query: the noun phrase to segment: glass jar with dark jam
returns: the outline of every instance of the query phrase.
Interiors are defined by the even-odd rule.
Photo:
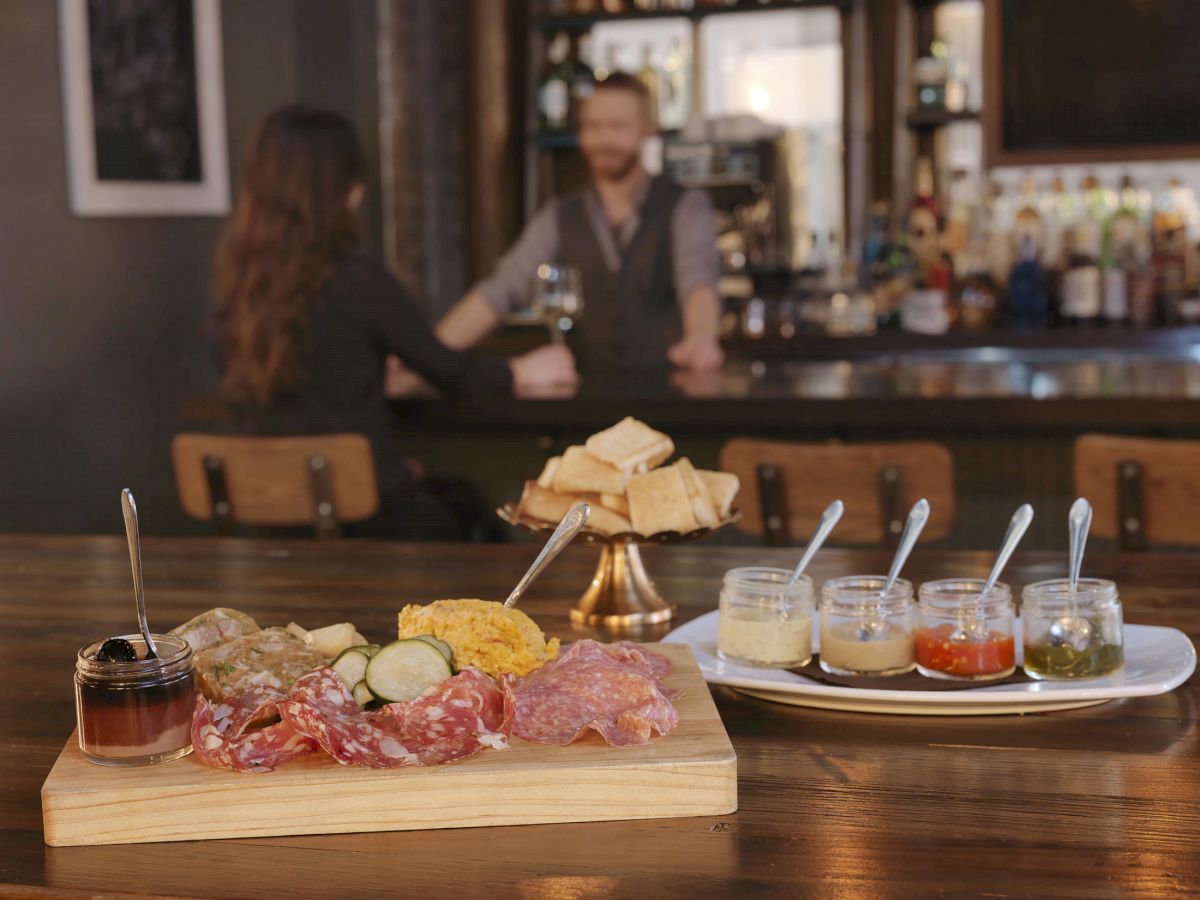
[[[79,746],[86,757],[96,763],[117,766],[149,765],[178,758],[191,752],[190,727],[196,699],[196,686],[192,650],[186,641],[173,635],[153,635],[159,658],[146,659],[145,640],[139,635],[126,635],[112,642],[127,642],[132,648],[128,658],[112,658],[100,649],[111,642],[97,641],[80,649],[74,678]]]

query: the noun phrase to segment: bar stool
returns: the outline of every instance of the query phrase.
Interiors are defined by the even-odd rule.
[[[369,519],[378,510],[379,498],[371,446],[365,435],[351,434],[275,437],[215,435],[182,432],[173,439],[171,450],[178,496],[186,514],[196,519],[213,521],[219,535],[233,534],[236,525],[293,526],[311,524],[318,539],[338,537],[341,524]]]
[[[1091,532],[1098,537],[1117,540],[1121,551],[1139,552],[1147,549],[1148,543],[1195,548],[1200,545],[1200,441],[1170,440],[1091,434],[1079,436],[1074,445],[1074,479],[1076,495],[1088,498],[1095,510]]]
[[[840,496],[847,509],[833,537],[839,543],[896,545],[911,503],[924,496],[932,506],[932,516],[920,539],[924,541],[947,537],[955,518],[955,496],[953,458],[946,446],[932,442],[865,444],[809,444],[733,438],[720,451],[720,469],[737,474],[742,484],[735,503],[743,513],[738,528],[747,533],[761,537],[768,546],[790,545],[794,535],[807,535],[828,503]]]

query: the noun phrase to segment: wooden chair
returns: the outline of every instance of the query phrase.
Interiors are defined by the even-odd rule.
[[[235,525],[291,526],[312,524],[318,538],[338,537],[341,523],[365,520],[376,514],[379,499],[371,446],[365,435],[347,434],[288,437],[231,436],[185,433],[176,436],[171,445],[177,492],[184,511],[193,518],[214,521],[219,534],[231,534]]]
[[[1178,546],[1200,547],[1200,441],[1168,440],[1089,434],[1078,437],[1074,447],[1074,481],[1076,494],[1088,499],[1093,505],[1092,535],[1117,540],[1122,551],[1144,551],[1150,543]]]
[[[953,458],[946,446],[935,443],[847,444],[804,444],[736,438],[726,443],[720,453],[720,468],[738,475],[742,483],[735,503],[743,511],[739,529],[762,537],[769,546],[783,546],[808,537],[827,504],[840,497],[845,503],[845,513],[831,539],[844,544],[883,544],[894,548],[911,505],[923,496],[931,502],[931,517],[921,537],[922,541],[947,537],[955,517]]]

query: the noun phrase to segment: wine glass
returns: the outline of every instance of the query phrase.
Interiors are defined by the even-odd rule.
[[[579,270],[572,266],[544,263],[537,268],[537,282],[532,308],[535,313],[547,326],[552,342],[556,344],[565,344],[565,333],[570,330],[583,311],[584,303]]]

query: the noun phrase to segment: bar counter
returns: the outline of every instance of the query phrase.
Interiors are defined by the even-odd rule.
[[[1200,891],[1200,768],[1197,678],[1168,695],[1122,701],[1074,711],[1016,717],[907,717],[814,710],[765,703],[719,687],[712,691],[738,757],[739,810],[720,817],[72,848],[46,848],[42,839],[38,789],[73,728],[71,681],[74,650],[88,639],[130,629],[133,611],[126,544],[119,538],[0,537],[0,651],[5,661],[0,704],[0,893],[37,896],[116,896],[142,891],[164,896],[718,897],[1147,896],[1196,896]],[[239,608],[265,624],[353,622],[368,636],[390,634],[400,605],[447,596],[504,597],[536,553],[535,547],[146,539],[144,549],[150,620],[161,630],[215,604]],[[1200,557],[1090,556],[1086,574],[1116,579],[1131,623],[1173,625],[1200,640]],[[720,577],[731,565],[794,563],[794,551],[700,546],[651,547],[646,561],[661,590],[680,607],[681,622],[714,608]],[[569,547],[521,602],[547,632],[569,639],[593,634],[572,628],[566,613],[593,570],[595,549]],[[990,555],[917,549],[905,574],[914,580],[985,574]],[[814,580],[887,566],[882,551],[826,551],[817,557]],[[1062,573],[1062,555],[1019,553],[1005,575],[1016,586]]]
[[[717,374],[697,375],[661,369],[591,373],[568,396],[496,397],[459,402],[421,397],[396,401],[403,418],[437,430],[523,431],[594,430],[631,414],[667,430],[707,434],[783,434],[904,432],[1037,434],[1090,431],[1180,434],[1200,433],[1200,328],[1140,332],[1097,331],[1007,332],[927,337],[892,331],[862,338],[807,338],[790,342],[744,341],[729,345],[729,361]]]

